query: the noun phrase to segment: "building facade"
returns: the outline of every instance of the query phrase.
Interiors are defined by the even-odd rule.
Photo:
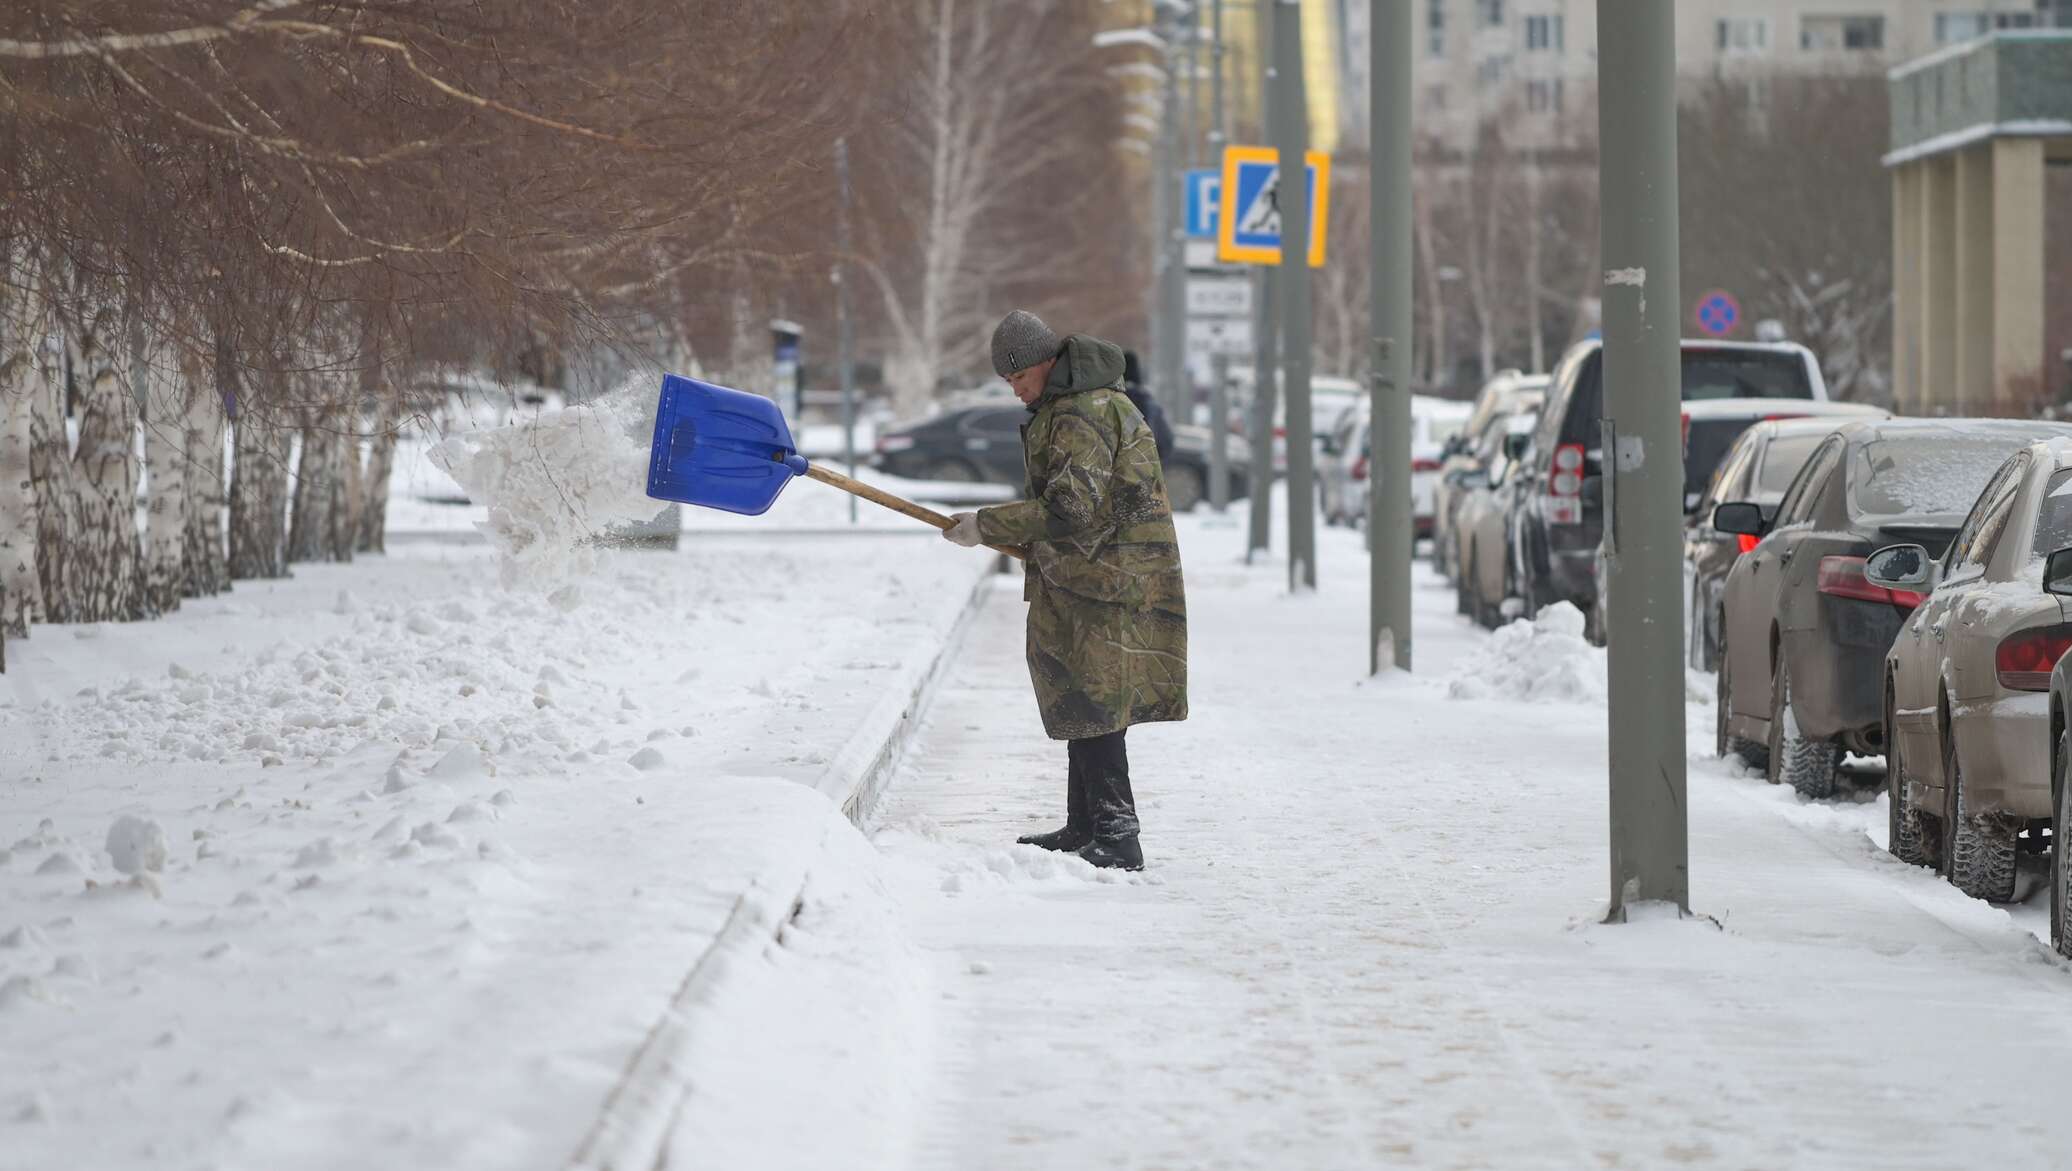
[[[1415,125],[1421,137],[1441,150],[1466,151],[1486,125],[1495,122],[1511,147],[1558,150],[1595,139],[1597,0],[1414,0]],[[1747,80],[1757,102],[1765,76],[1874,73],[1922,55],[1999,30],[2072,26],[2072,0],[1677,0],[1679,73],[1694,87],[1716,78]],[[1342,60],[1345,137],[1366,136],[1369,64],[1366,0],[1326,0],[1345,30]]]

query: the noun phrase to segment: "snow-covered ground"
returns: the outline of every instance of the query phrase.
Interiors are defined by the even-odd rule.
[[[705,538],[676,553],[614,554],[571,595],[500,589],[488,547],[410,546],[347,566],[299,566],[288,582],[250,582],[152,624],[36,628],[0,679],[0,1168],[552,1167],[575,1154],[630,1059],[749,884],[819,859],[830,821],[850,829],[821,792],[855,764],[851,740],[939,651],[984,573],[986,559],[923,534],[834,541]]]
[[[1606,887],[1604,663],[1562,611],[1490,636],[1452,615],[1452,592],[1419,568],[1417,674],[1364,679],[1365,568],[1357,534],[1323,531],[1318,593],[1288,597],[1283,563],[1243,565],[1241,526],[1197,515],[1181,523],[1189,587],[1193,718],[1130,735],[1149,869],[1121,876],[1011,842],[1062,820],[1064,753],[1041,735],[1026,680],[1016,584],[927,534],[832,538],[802,529],[692,538],[681,553],[615,553],[571,595],[500,588],[490,548],[425,544],[197,603],[158,624],[37,629],[0,680],[0,1168],[735,1167],[749,1168],[2042,1167],[2065,1165],[2072,1120],[2057,1109],[2072,1018],[2072,975],[2038,943],[2039,909],[1989,907],[1882,853],[1882,796],[1810,804],[1710,755],[1708,687],[1687,682],[1693,906],[1709,918],[1600,926]],[[860,831],[826,798],[964,615],[975,584],[987,594],[877,810]]]
[[[1120,877],[1011,842],[1062,821],[1064,754],[1038,730],[1022,671],[1019,605],[984,609],[873,824],[872,846],[835,899],[804,901],[822,948],[769,947],[715,1005],[738,1035],[779,1038],[789,1071],[878,1054],[877,1073],[812,1106],[825,1126],[786,1128],[796,1102],[758,1048],[739,1055],[685,1113],[678,1154],[724,1153],[706,1165],[927,1168],[1872,1167],[2064,1166],[2072,1124],[2059,1107],[2072,1017],[2072,975],[2035,939],[2033,909],[2013,918],[1885,855],[1874,840],[1885,816],[1876,794],[1818,805],[1710,757],[1707,688],[1687,684],[1694,919],[1600,925],[1607,892],[1603,662],[1560,614],[1491,637],[1452,615],[1452,592],[1419,568],[1417,674],[1363,681],[1364,569],[1355,536],[1326,531],[1319,594],[1287,597],[1284,564],[1242,566],[1239,529],[1186,524],[1194,716],[1130,735],[1149,869]],[[917,965],[891,984],[924,991],[925,1011],[904,1000],[844,1028],[842,1008],[883,982],[885,962]]]

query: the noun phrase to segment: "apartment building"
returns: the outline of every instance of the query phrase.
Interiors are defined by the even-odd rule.
[[[1444,149],[1465,149],[1485,121],[1498,120],[1513,146],[1557,150],[1594,132],[1597,28],[1597,0],[1414,0],[1415,121],[1420,135]],[[1871,72],[2001,29],[2072,26],[2072,0],[1677,0],[1679,72],[1694,85],[1715,77],[1744,78],[1757,85],[1765,76]],[[1327,0],[1344,31],[1342,120],[1347,137],[1366,135],[1369,59],[1368,0]]]

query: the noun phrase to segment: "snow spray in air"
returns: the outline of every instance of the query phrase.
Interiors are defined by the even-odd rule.
[[[597,539],[615,529],[652,520],[667,505],[646,496],[645,487],[655,407],[651,378],[636,378],[604,396],[564,409],[545,411],[510,425],[452,436],[432,449],[430,459],[487,509],[487,521],[480,526],[496,549],[503,585],[554,589],[558,600],[573,601],[572,579],[591,572],[597,558]]]

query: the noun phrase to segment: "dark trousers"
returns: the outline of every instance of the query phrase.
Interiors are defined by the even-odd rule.
[[[1096,838],[1110,841],[1137,836],[1139,828],[1130,781],[1125,742],[1126,729],[1095,737],[1068,741],[1068,824],[1073,828],[1091,831]]]

